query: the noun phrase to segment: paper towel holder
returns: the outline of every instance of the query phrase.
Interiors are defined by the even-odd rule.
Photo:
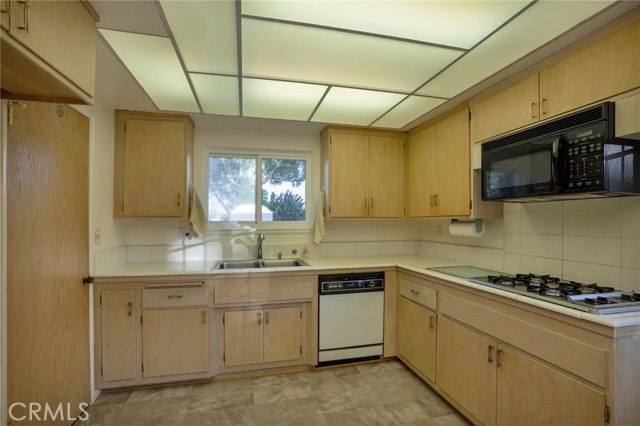
[[[474,222],[476,232],[481,233],[484,225],[483,220],[482,218],[476,218],[478,219],[467,220],[451,219],[451,223],[462,222]]]

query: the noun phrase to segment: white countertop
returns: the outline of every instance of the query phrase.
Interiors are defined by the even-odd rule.
[[[463,265],[459,262],[423,256],[387,256],[383,257],[353,257],[304,259],[311,266],[255,269],[211,270],[216,262],[210,261],[136,263],[132,263],[96,274],[97,277],[162,276],[185,275],[215,275],[219,274],[280,272],[291,271],[320,271],[334,269],[352,269],[378,267],[399,267],[415,272],[456,283],[460,285],[495,294],[566,315],[611,327],[640,326],[640,312],[602,315],[596,315],[573,309],[534,298],[471,282],[466,279],[425,269],[429,267]]]

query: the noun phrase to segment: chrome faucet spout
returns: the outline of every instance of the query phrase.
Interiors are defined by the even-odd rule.
[[[257,259],[262,259],[263,257],[263,242],[265,238],[265,234],[258,233],[257,236],[257,256],[256,254]]]

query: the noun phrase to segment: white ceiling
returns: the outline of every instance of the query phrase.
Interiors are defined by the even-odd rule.
[[[488,82],[534,52],[539,53],[563,39],[571,41],[570,33],[584,32],[590,21],[595,26],[620,14],[611,12],[627,3],[601,0],[492,1],[312,0],[119,1],[93,0],[93,4],[100,15],[100,34],[158,110],[342,124],[398,129],[406,129],[422,117],[461,94]]]

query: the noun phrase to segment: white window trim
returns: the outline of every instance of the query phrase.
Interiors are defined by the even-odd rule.
[[[312,229],[315,210],[315,204],[313,200],[314,170],[314,153],[309,151],[281,150],[266,150],[215,148],[207,148],[205,152],[204,185],[205,191],[203,203],[207,212],[209,203],[209,160],[210,156],[233,157],[243,157],[260,159],[269,158],[300,160],[306,160],[305,201],[305,221],[289,221],[267,222],[247,221],[235,221],[231,222],[209,221],[209,231],[237,230],[239,228],[250,228],[259,231],[265,230],[274,231],[302,230],[307,231]],[[258,210],[261,206],[261,167],[256,167],[256,219],[258,216]]]

